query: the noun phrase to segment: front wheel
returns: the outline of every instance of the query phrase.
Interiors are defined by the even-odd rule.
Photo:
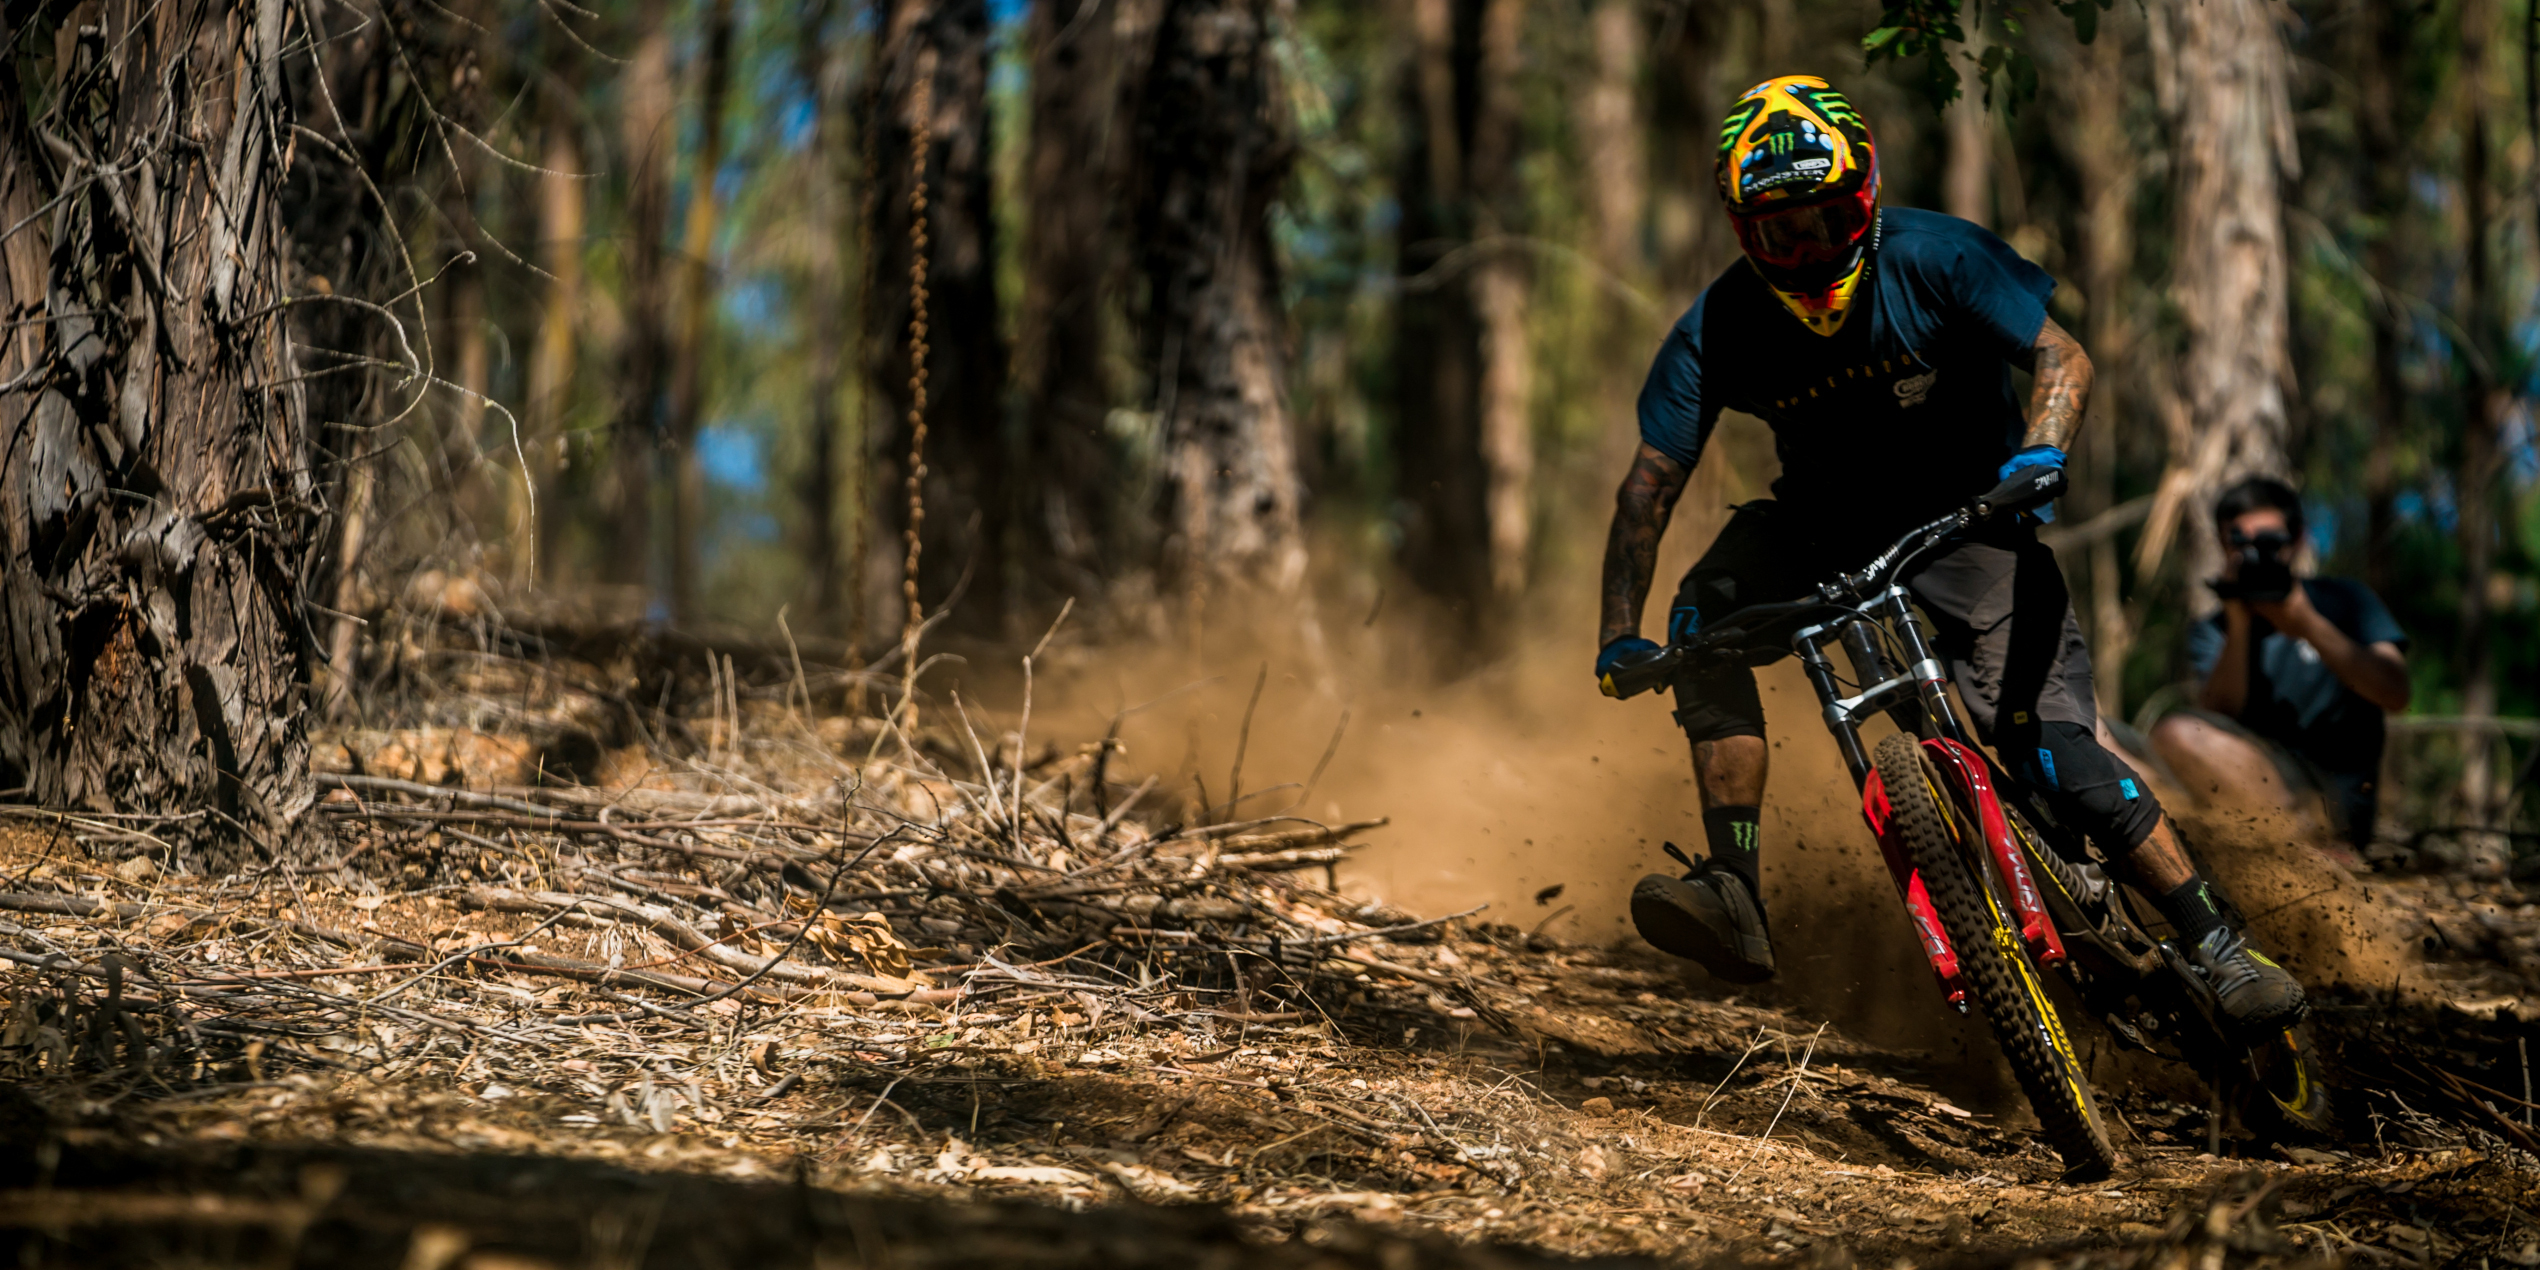
[[[1874,756],[1899,831],[1957,954],[1962,976],[2073,1181],[2104,1178],[2115,1166],[2115,1154],[2080,1061],[2046,993],[2044,984],[1982,860],[1983,847],[1972,822],[1957,812],[1958,802],[1945,792],[1948,777],[1925,759],[1923,748],[1912,735],[1893,734],[1880,741]]]

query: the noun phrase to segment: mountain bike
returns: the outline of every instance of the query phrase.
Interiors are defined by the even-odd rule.
[[[1842,753],[1918,941],[1950,1006],[1982,1013],[2072,1180],[2104,1177],[2116,1163],[2106,1123],[2044,972],[2057,971],[2084,1013],[2100,1022],[2117,1044],[2185,1063],[2252,1128],[2276,1137],[2324,1137],[2331,1127],[2328,1087],[2301,1027],[2257,1038],[2236,1035],[2181,943],[2147,929],[2148,901],[2113,879],[2089,842],[2055,817],[2038,790],[2007,772],[1978,744],[1949,693],[1950,679],[1901,580],[1914,563],[1994,519],[2040,507],[2063,489],[2059,470],[2031,469],[2035,474],[1905,535],[1861,569],[1821,583],[1810,597],[1738,609],[1687,642],[1673,643],[1614,674],[1617,696],[1663,687],[1681,670],[1710,663],[1761,665],[1795,653],[1819,700],[1825,723]],[[1863,724],[1884,712],[1899,730],[1870,746],[1862,739]],[[1828,652],[1840,645],[1853,676],[1847,685]]]

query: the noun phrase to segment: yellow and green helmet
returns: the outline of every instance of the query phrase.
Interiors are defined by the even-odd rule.
[[[1866,269],[1877,220],[1879,177],[1875,144],[1858,109],[1820,77],[1790,74],[1765,81],[1740,95],[1724,122],[1715,168],[1718,189],[1746,254],[1795,316],[1819,334],[1830,335],[1840,327]]]

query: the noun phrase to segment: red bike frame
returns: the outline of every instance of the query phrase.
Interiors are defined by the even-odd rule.
[[[2067,954],[2000,802],[1987,762],[1978,751],[1945,736],[1921,742],[1941,772],[1957,786],[1960,797],[1944,804],[1974,809],[1977,828],[2006,890],[2024,941],[2041,969],[2062,962]],[[1929,900],[1926,889],[1893,825],[1893,812],[1880,773],[1871,768],[1863,780],[1863,814],[1876,838],[1931,966],[1951,1004],[1963,1011],[1967,1003],[1957,955]]]

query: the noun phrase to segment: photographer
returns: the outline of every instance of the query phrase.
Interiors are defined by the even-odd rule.
[[[2194,792],[2260,788],[2274,775],[2284,806],[2297,808],[2306,792],[2323,797],[2338,836],[2359,851],[2371,841],[2377,807],[2377,780],[2384,744],[2384,712],[2406,708],[2411,691],[2404,652],[2408,639],[2372,590],[2351,579],[2293,577],[2292,567],[2306,528],[2298,494],[2282,481],[2252,476],[2224,492],[2214,513],[2224,550],[2223,577],[2212,585],[2223,600],[2221,612],[2191,628],[2188,651],[2202,683],[2195,708],[2170,715],[2153,730],[2152,741],[2160,755]]]

